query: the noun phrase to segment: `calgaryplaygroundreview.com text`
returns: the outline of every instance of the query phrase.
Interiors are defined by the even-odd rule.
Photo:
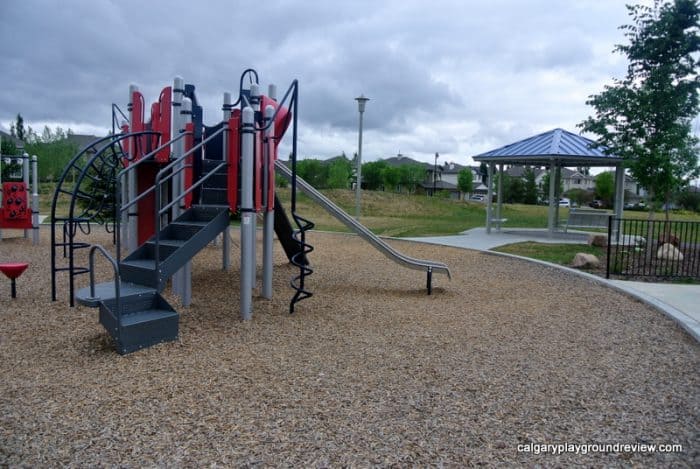
[[[529,443],[525,444],[518,444],[517,449],[518,453],[531,453],[536,455],[547,454],[558,455],[568,453],[584,455],[592,453],[675,453],[683,452],[683,448],[681,444],[658,444],[636,443],[597,443],[587,444],[565,443],[550,444],[540,443]]]

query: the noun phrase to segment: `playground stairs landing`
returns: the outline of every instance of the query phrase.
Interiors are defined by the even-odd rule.
[[[154,235],[118,264],[121,279],[118,302],[113,281],[96,285],[95,296],[91,296],[89,286],[76,292],[76,300],[82,305],[100,308],[99,320],[115,341],[118,352],[124,354],[162,342],[177,339],[179,315],[160,294],[165,287],[169,278],[184,266],[200,251],[224,231],[229,224],[229,209],[226,203],[225,179],[215,175],[202,188],[201,201],[208,203],[192,206],[159,232],[157,243]]]

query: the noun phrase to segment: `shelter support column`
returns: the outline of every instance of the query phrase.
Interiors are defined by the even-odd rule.
[[[561,162],[557,162],[555,166],[555,208],[554,231],[558,230],[560,219],[560,209],[559,202],[562,196],[561,191]]]
[[[615,188],[614,211],[614,217],[618,219],[622,218],[624,206],[624,197],[625,175],[624,167],[621,163],[616,166],[615,177]],[[613,233],[618,233],[618,226],[619,222],[615,222],[613,225]]]
[[[495,167],[495,163],[489,162],[487,168],[487,193],[486,216],[486,230],[487,234],[491,234],[492,209],[493,187],[493,176]]]
[[[504,165],[500,163],[498,170],[498,176],[497,197],[496,220],[497,231],[499,232],[501,231],[502,215],[503,186]]]
[[[554,174],[555,170],[555,161],[552,159],[549,166],[549,195],[548,224],[548,233],[549,237],[553,237],[554,233],[555,223],[555,210],[556,208],[554,198],[555,200],[555,187],[556,179]]]

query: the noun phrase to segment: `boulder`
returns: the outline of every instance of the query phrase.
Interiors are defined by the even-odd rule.
[[[586,268],[597,267],[600,265],[600,261],[595,255],[586,253],[577,253],[574,258],[572,263],[572,267],[577,268]]]
[[[669,243],[665,243],[659,248],[657,252],[657,258],[661,260],[683,261],[684,257],[682,253],[673,245]]]
[[[678,248],[680,243],[679,239],[676,235],[672,234],[663,234],[659,237],[658,242],[660,247],[661,246],[665,244],[670,244]]]
[[[591,233],[588,238],[588,244],[593,246],[602,247],[607,247],[608,239],[607,234],[597,233]]]

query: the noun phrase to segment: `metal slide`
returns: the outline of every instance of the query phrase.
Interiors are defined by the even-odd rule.
[[[428,273],[428,288],[430,291],[430,277],[433,272],[446,274],[451,280],[451,274],[447,265],[443,263],[412,258],[397,251],[363,225],[302,179],[297,176],[297,185],[310,197],[350,229],[355,232],[390,259],[399,264],[405,267],[416,270],[420,270]],[[291,181],[292,173],[291,169],[278,160],[275,164],[278,172],[287,179]]]

